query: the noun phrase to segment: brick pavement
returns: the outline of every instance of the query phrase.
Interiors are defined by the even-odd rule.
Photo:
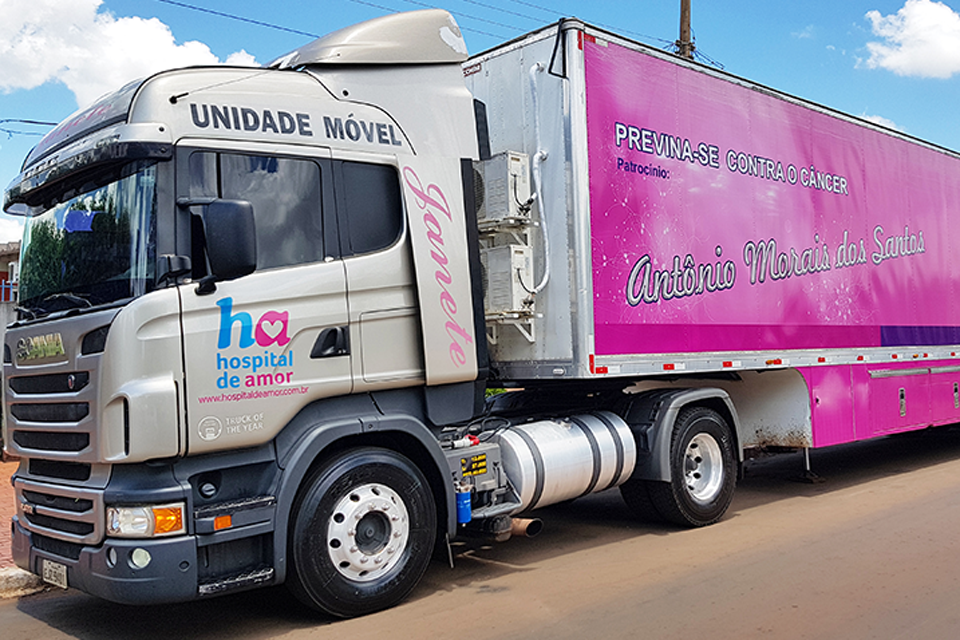
[[[47,588],[37,576],[22,570],[15,566],[12,558],[11,549],[10,523],[15,511],[15,496],[10,480],[18,465],[18,462],[4,462],[0,457],[0,599],[13,598],[32,594]]]
[[[12,475],[18,466],[18,462],[0,462],[0,569],[14,566],[11,553],[10,521],[15,513],[15,498],[13,488],[10,481]]]

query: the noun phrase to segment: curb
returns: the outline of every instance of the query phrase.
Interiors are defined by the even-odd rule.
[[[46,587],[39,577],[33,574],[16,567],[0,568],[0,599],[13,598],[32,594],[43,590]]]

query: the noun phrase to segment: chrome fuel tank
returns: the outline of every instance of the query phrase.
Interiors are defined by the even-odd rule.
[[[624,420],[612,412],[600,411],[561,418],[517,424],[501,433],[499,437],[504,470],[520,498],[522,506],[517,512],[548,505],[618,486],[627,480],[633,472],[636,459],[636,447],[632,433]]]

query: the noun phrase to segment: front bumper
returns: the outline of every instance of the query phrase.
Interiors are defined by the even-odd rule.
[[[34,574],[42,575],[42,560],[46,559],[67,566],[67,585],[101,598],[122,604],[151,604],[191,600],[198,597],[197,546],[195,536],[181,536],[174,538],[137,540],[107,539],[101,546],[78,546],[79,553],[71,552],[69,557],[61,553],[53,553],[41,547],[57,545],[34,539],[34,535],[21,526],[18,517],[13,517],[12,555],[17,566]],[[136,568],[130,558],[137,548],[146,550],[152,559],[144,568]]]

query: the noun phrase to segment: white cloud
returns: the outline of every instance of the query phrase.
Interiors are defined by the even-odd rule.
[[[0,214],[0,243],[6,243],[20,240],[23,232],[23,219]]]
[[[869,115],[862,113],[859,117],[866,120],[885,127],[902,132],[905,131],[893,121],[882,116],[876,115]]]
[[[874,9],[865,15],[871,23],[874,35],[882,37],[883,42],[869,42],[867,46],[870,56],[865,63],[870,68],[884,68],[902,76],[914,76],[940,78],[948,78],[960,71],[960,15],[943,3],[930,0],[907,0],[902,8],[895,14],[884,16]]]
[[[156,19],[118,18],[107,12],[99,12],[103,0],[0,0],[0,90],[7,93],[20,89],[31,89],[51,81],[61,81],[74,93],[81,108],[132,80],[169,68],[192,65],[219,64],[219,60],[204,43],[194,41],[178,44],[168,26]],[[229,64],[256,65],[254,58],[242,50],[227,58]]]
[[[811,39],[815,37],[815,33],[816,29],[814,25],[810,24],[803,29],[799,31],[791,33],[792,37],[799,39]]]

